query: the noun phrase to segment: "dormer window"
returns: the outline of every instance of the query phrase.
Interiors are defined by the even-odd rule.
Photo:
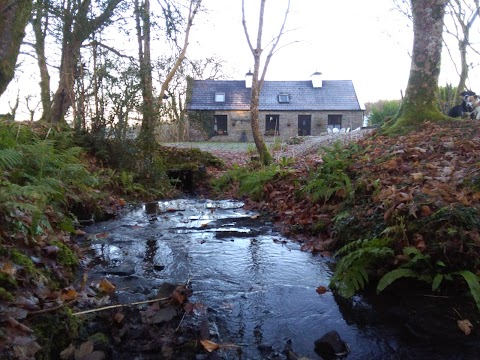
[[[279,94],[278,97],[278,102],[281,103],[289,103],[290,101],[290,99],[289,94]]]
[[[225,102],[225,93],[223,92],[216,92],[215,95],[215,102]]]

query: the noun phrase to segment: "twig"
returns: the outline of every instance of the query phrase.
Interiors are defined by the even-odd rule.
[[[8,316],[7,320],[11,325],[28,333],[33,333],[34,331],[28,327],[22,324],[10,316]]]
[[[463,320],[463,316],[454,308],[452,308],[457,315]]]
[[[110,309],[128,306],[132,306],[150,303],[161,301],[166,301],[171,299],[171,297],[167,297],[163,298],[155,299],[143,301],[130,303],[126,304],[120,304],[103,307],[95,309],[88,310],[75,313],[71,314],[74,315],[74,316],[97,312]]]
[[[449,296],[436,295],[422,294],[418,294],[417,296],[427,297],[438,298],[443,298],[448,299],[451,297]]]
[[[49,312],[55,311],[67,306],[68,306],[76,302],[77,300],[75,299],[70,301],[69,301],[55,307],[43,309],[41,310],[29,312],[28,315],[36,315]]]
[[[184,311],[183,315],[176,329],[175,328],[175,332],[177,332],[179,330],[180,326],[183,321],[184,317],[185,319],[186,312]]]

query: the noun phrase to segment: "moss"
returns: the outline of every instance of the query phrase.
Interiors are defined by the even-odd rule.
[[[11,249],[13,250],[10,250],[10,257],[11,261],[17,265],[21,266],[27,273],[27,274],[31,275],[35,274],[35,266],[32,260],[27,256],[23,254],[19,251],[15,249]]]
[[[16,279],[13,277],[9,275],[4,273],[0,273],[0,285],[8,288],[15,287],[18,285]]]
[[[89,340],[93,342],[95,346],[96,345],[109,345],[110,342],[108,336],[100,332],[97,332],[89,337]]]
[[[385,229],[385,225],[383,219],[383,213],[375,212],[366,218],[359,208],[360,213],[356,213],[356,211],[348,212],[336,217],[333,230],[336,235],[335,240],[336,238],[335,248],[339,248],[353,241],[361,239],[371,239],[379,237]]]
[[[78,318],[72,315],[72,310],[68,308],[64,308],[53,314],[52,313],[34,318],[33,329],[39,343],[42,347],[40,353],[36,355],[36,359],[58,359],[61,351],[68,347],[78,336],[80,325]]]
[[[435,105],[431,105],[431,107],[418,108],[412,104],[410,106],[406,106],[399,112],[400,116],[392,121],[387,123],[382,127],[382,131],[387,135],[394,136],[401,135],[405,135],[413,131],[418,130],[421,125],[426,121],[449,121],[449,118],[441,113]]]
[[[7,301],[14,301],[15,297],[9,292],[4,288],[2,287],[0,287],[0,299]]]
[[[61,242],[57,240],[58,241],[52,241],[51,244],[56,246],[60,249],[59,250],[57,254],[57,260],[60,265],[64,266],[73,270],[79,263],[79,259],[78,257],[68,246]]]

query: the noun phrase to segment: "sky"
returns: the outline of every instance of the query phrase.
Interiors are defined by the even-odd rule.
[[[337,1],[329,0],[292,0],[290,12],[287,19],[285,36],[279,46],[284,45],[272,58],[266,77],[267,80],[308,80],[313,72],[318,71],[328,80],[352,80],[359,96],[364,101],[374,101],[382,99],[399,99],[407,84],[410,66],[409,52],[411,48],[413,35],[407,19],[397,11],[392,11],[393,2],[388,0],[370,0],[366,1],[350,0]],[[234,79],[243,79],[244,75],[253,65],[253,57],[248,47],[241,21],[241,0],[205,0],[206,6],[213,9],[207,18],[213,19],[203,25],[202,37],[191,43],[191,52],[198,51],[207,54],[216,54],[235,67]],[[283,0],[269,0],[275,7],[268,7],[265,12],[263,44],[267,44],[270,39],[278,33],[285,11],[287,2]],[[256,43],[256,38],[259,8],[258,1],[246,0],[246,20],[252,42]]]
[[[411,62],[410,54],[413,42],[413,31],[411,21],[397,10],[393,0],[344,0],[340,1],[328,0],[291,0],[291,6],[286,25],[287,32],[282,40],[283,48],[274,55],[268,69],[266,80],[308,80],[313,72],[320,71],[327,80],[352,80],[361,102],[374,102],[380,100],[400,99],[405,90],[408,80]],[[211,10],[207,17],[208,21],[201,23],[202,31],[197,33],[190,45],[190,53],[215,54],[227,60],[234,68],[232,79],[243,79],[246,72],[253,67],[253,58],[247,43],[241,21],[241,0],[204,0],[205,5]],[[284,17],[287,0],[269,0],[265,11],[263,44],[267,44],[272,37],[277,34]],[[259,0],[245,0],[247,25],[253,43],[255,44],[259,9]],[[444,50],[439,84],[444,85],[449,83],[458,84],[458,75]],[[479,79],[480,69],[475,69],[470,72],[470,79]],[[456,44],[449,44],[455,52]]]
[[[325,80],[352,80],[361,103],[381,100],[400,99],[405,90],[408,80],[411,60],[409,55],[412,47],[413,37],[411,22],[394,7],[394,0],[291,0],[291,7],[282,39],[269,65],[266,80],[309,80],[312,72],[321,71]],[[231,79],[239,80],[244,79],[245,73],[253,68],[253,57],[249,49],[242,24],[241,0],[203,0],[204,6],[209,10],[198,14],[195,20],[188,49],[188,56],[196,59],[214,56],[223,59],[227,65],[226,75]],[[264,18],[264,33],[262,43],[264,47],[278,33],[285,14],[287,0],[268,0]],[[0,114],[9,112],[8,102],[13,103],[19,87],[22,99],[30,93],[39,93],[36,83],[29,74],[29,68],[18,74],[20,81],[12,83],[0,100]],[[247,26],[252,43],[256,43],[259,6],[259,0],[245,0]],[[449,83],[456,85],[458,77],[444,49],[439,85]],[[466,86],[475,89],[471,84],[480,83],[480,66],[470,71],[470,80]],[[34,60],[24,60],[33,70],[36,66]],[[52,79],[52,89],[56,88],[56,82]],[[457,45],[451,44],[451,49],[455,50]]]

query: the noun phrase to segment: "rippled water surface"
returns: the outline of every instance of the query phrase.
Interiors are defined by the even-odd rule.
[[[314,360],[321,357],[314,352],[314,341],[330,330],[336,330],[351,349],[347,359],[463,359],[453,348],[451,354],[442,349],[435,353],[436,347],[428,344],[407,342],[403,337],[402,331],[383,321],[360,297],[350,302],[339,301],[330,292],[320,295],[315,291],[319,285],[327,286],[331,273],[326,259],[300,251],[298,245],[290,242],[274,231],[271,224],[254,214],[242,209],[243,204],[235,201],[216,201],[185,199],[148,204],[137,208],[118,219],[89,227],[92,250],[95,265],[92,270],[94,277],[106,277],[116,284],[121,302],[141,301],[153,296],[161,283],[184,283],[190,278],[193,292],[190,301],[209,307],[210,320],[217,327],[220,342],[240,345],[241,351],[224,351],[221,356],[227,359],[268,359],[281,351],[290,339],[295,352]]]

